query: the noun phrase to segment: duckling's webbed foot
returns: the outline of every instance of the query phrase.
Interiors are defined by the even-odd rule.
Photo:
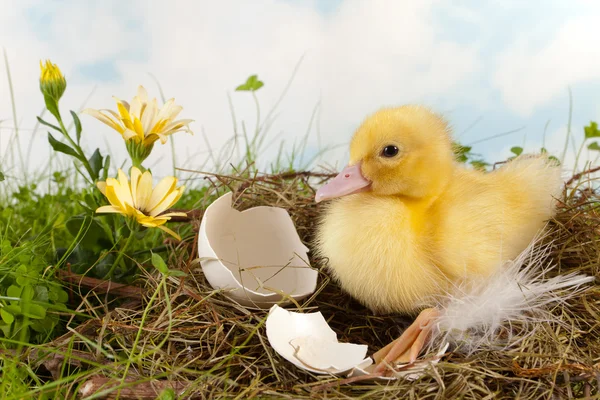
[[[400,337],[377,352],[373,356],[376,366],[373,373],[383,372],[389,366],[393,366],[399,363],[413,363],[427,342],[434,326],[433,322],[439,315],[439,311],[433,307],[422,311],[413,323],[404,331]]]

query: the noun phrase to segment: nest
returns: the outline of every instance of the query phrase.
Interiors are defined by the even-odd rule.
[[[264,324],[267,312],[251,310],[235,305],[206,282],[196,258],[197,239],[191,238],[170,249],[169,266],[187,272],[186,278],[170,277],[165,280],[151,269],[138,279],[136,288],[99,286],[94,290],[77,283],[71,288],[83,298],[79,311],[89,317],[71,319],[69,333],[28,353],[32,368],[59,381],[64,395],[101,393],[99,398],[152,398],[169,389],[182,398],[240,398],[267,397],[300,399],[341,398],[460,398],[469,399],[492,398],[572,398],[599,395],[600,375],[599,353],[600,289],[596,284],[579,296],[550,310],[566,324],[541,326],[514,347],[466,355],[452,351],[417,381],[399,380],[386,384],[313,374],[299,369],[276,354],[267,341]],[[233,190],[236,206],[239,210],[261,205],[278,206],[286,209],[292,217],[303,241],[310,247],[320,206],[314,203],[314,187],[329,175],[304,172],[247,179],[222,176],[212,176],[213,190],[199,204],[192,223],[197,227],[203,211],[215,194]],[[578,272],[598,277],[600,260],[598,197],[593,185],[581,184],[575,189],[572,181],[570,189],[565,191],[557,216],[551,223],[548,239],[552,241],[551,257],[558,266],[552,273]],[[320,310],[342,341],[368,345],[371,353],[395,339],[415,316],[375,315],[342,291],[329,277],[323,260],[312,258],[310,263],[320,271],[318,291],[302,305],[305,312]],[[48,391],[43,384],[38,392]]]

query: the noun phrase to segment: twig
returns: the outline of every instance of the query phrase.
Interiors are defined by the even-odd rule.
[[[539,368],[522,368],[516,360],[514,360],[512,368],[514,374],[520,377],[536,378],[554,373],[557,371],[561,372],[569,371],[578,374],[585,374],[589,376],[593,376],[593,374],[598,373],[598,368],[595,366],[589,366],[577,363],[567,364],[553,364]]]
[[[58,277],[63,281],[89,288],[96,292],[107,293],[124,297],[129,297],[138,299],[142,297],[143,293],[142,288],[134,286],[117,283],[109,280],[103,280],[80,275],[64,270],[58,270]]]
[[[599,171],[600,171],[600,166],[599,166],[581,172],[574,175],[567,181],[566,186],[567,186],[574,182],[575,181],[579,180],[582,176],[593,173]]]
[[[315,392],[329,389],[330,388],[339,386],[363,381],[385,376],[383,371],[379,373],[370,374],[368,375],[356,376],[331,382],[313,387],[311,392]]]
[[[108,378],[101,376],[93,376],[82,385],[79,390],[80,395],[84,398],[100,392],[105,392],[98,398],[107,399],[116,399],[118,394],[119,399],[126,399],[154,400],[166,389],[172,389],[175,393],[177,399],[187,389],[190,384],[186,382],[161,380],[136,382],[133,380],[126,380],[126,386],[117,391],[117,387],[121,383],[120,380]],[[185,395],[185,399],[198,399],[202,398],[202,393],[191,393]]]
[[[177,212],[183,212],[187,214],[187,216],[174,216],[170,218],[169,222],[189,222],[197,219],[201,219],[203,215],[205,210],[203,209],[186,210],[180,209],[169,209],[164,213]]]
[[[257,182],[266,182],[280,180],[288,180],[300,177],[312,177],[328,179],[336,176],[338,174],[332,173],[320,173],[308,171],[300,171],[296,172],[292,171],[278,174],[266,175],[258,177],[255,177],[242,183],[237,190],[237,192],[242,192]],[[170,222],[189,222],[201,218],[205,210],[203,209],[188,210],[178,209],[170,209],[166,211],[166,213],[175,212],[183,212],[188,215],[184,217],[171,217]],[[214,174],[214,176],[226,178],[230,178],[228,177]]]
[[[298,177],[312,177],[325,178],[327,179],[335,177],[338,174],[334,173],[320,173],[308,171],[292,171],[278,174],[267,175],[256,177],[249,181],[243,183],[238,189],[240,192],[246,189],[252,185],[257,182],[264,182],[278,180],[285,180],[294,179]]]

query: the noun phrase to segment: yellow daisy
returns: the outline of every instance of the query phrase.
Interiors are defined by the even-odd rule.
[[[96,184],[112,205],[99,207],[95,212],[100,213],[116,213],[135,218],[137,222],[146,227],[156,227],[181,240],[180,236],[163,225],[174,216],[187,216],[182,212],[163,213],[176,203],[182,195],[185,188],[184,186],[176,187],[178,180],[174,177],[165,177],[152,189],[152,174],[148,171],[142,172],[136,167],[131,168],[131,183],[121,169],[118,170],[118,179],[109,178],[104,182],[99,182]]]
[[[159,109],[156,98],[149,100],[147,92],[143,86],[139,86],[137,94],[133,99],[130,104],[115,97],[117,104],[118,113],[111,110],[104,110],[86,109],[81,112],[91,115],[121,134],[125,141],[132,140],[147,147],[159,139],[164,145],[168,136],[179,131],[184,131],[193,134],[188,125],[194,120],[188,119],[175,120],[183,108],[174,104],[174,99],[169,100]]]

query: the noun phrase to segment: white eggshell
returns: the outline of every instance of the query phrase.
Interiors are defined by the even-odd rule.
[[[306,314],[291,312],[275,305],[270,310],[266,323],[267,337],[271,345],[280,355],[300,368],[320,374],[336,374],[348,371],[366,360],[367,346],[348,343],[339,343],[336,334],[329,326],[320,312]]]
[[[438,363],[442,356],[446,353],[449,343],[445,343],[440,349],[433,360],[418,360],[409,367],[404,369],[401,367],[406,367],[408,364],[395,365],[396,370],[392,376],[381,376],[373,377],[372,380],[378,380],[382,381],[389,380],[394,380],[400,378],[408,380],[415,380],[421,377],[428,368]],[[352,370],[348,376],[351,377],[369,375],[371,372],[371,367],[374,359],[370,358],[357,366]]]
[[[241,304],[252,307],[268,308],[274,304],[286,304],[291,302],[290,297],[296,300],[304,298],[316,290],[318,272],[310,267],[307,254],[308,249],[301,241],[290,217],[285,209],[274,207],[256,207],[240,212],[232,208],[232,192],[217,198],[206,210],[200,226],[198,245],[199,258],[205,276],[214,289],[228,289],[227,295]]]
[[[368,346],[338,342],[336,334],[329,326],[320,312],[312,313],[299,313],[288,311],[274,304],[270,310],[266,322],[266,329],[268,341],[276,352],[299,368],[320,374],[339,374],[349,371],[349,377],[369,375],[373,364],[373,359],[367,356]],[[444,344],[433,360],[419,360],[409,367],[395,372],[392,376],[373,376],[371,380],[387,381],[402,378],[410,380],[418,379],[431,365],[436,364],[448,348],[448,344]]]

